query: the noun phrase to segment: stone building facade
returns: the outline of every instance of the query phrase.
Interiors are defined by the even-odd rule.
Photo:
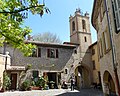
[[[16,49],[15,49],[8,45],[6,48],[6,51],[9,51],[9,53],[12,59],[11,60],[12,68],[7,68],[8,73],[10,73],[11,77],[13,73],[14,75],[10,78],[15,78],[15,80],[17,80],[15,85],[16,85],[14,89],[19,86],[18,85],[18,84],[20,72],[22,69],[20,71],[20,67],[25,67],[29,64],[33,65],[32,66],[32,68],[29,72],[29,74],[31,74],[34,78],[33,74],[36,73],[37,75],[37,77],[43,76],[45,72],[46,73],[47,73],[49,81],[54,81],[57,85],[62,82],[68,80],[68,74],[71,75],[70,73],[73,73],[71,69],[70,71],[72,65],[74,65],[73,59],[75,54],[74,51],[75,48],[77,48],[77,45],[57,44],[46,43],[42,43],[35,41],[26,41],[28,42],[36,45],[37,47],[37,48],[34,52],[32,56],[27,57],[23,55],[23,53]],[[3,50],[3,48],[1,48],[1,53]],[[19,65],[19,69],[18,67]],[[66,71],[68,72],[65,72]],[[15,75],[17,76],[14,76]],[[69,77],[70,79],[70,76]]]
[[[93,72],[92,57],[92,51],[93,45],[90,47],[92,43],[91,42],[91,35],[90,28],[89,15],[87,12],[84,14],[79,10],[81,9],[76,9],[75,14],[72,16],[71,14],[69,18],[70,28],[70,42],[65,42],[62,44],[47,43],[43,43],[38,41],[28,40],[26,42],[34,44],[38,47],[37,48],[33,50],[33,54],[31,56],[27,57],[24,56],[22,52],[21,52],[17,49],[13,48],[9,45],[6,46],[6,51],[8,51],[11,58],[11,65],[7,70],[12,80],[12,87],[10,88],[14,89],[18,88],[19,82],[20,77],[19,77],[21,72],[25,70],[25,68],[28,64],[32,64],[32,68],[28,73],[30,77],[30,75],[34,78],[47,74],[49,82],[50,81],[54,81],[56,85],[62,84],[64,81],[68,83],[70,83],[70,79],[73,78],[75,78],[75,84],[78,89],[82,88],[86,88],[90,87],[92,83],[97,81],[93,76],[95,72]],[[4,49],[4,48],[1,47],[0,49],[0,53],[2,53]],[[93,58],[96,59],[98,58]]]
[[[78,66],[77,67],[75,71],[75,72],[80,74],[80,76],[79,78],[77,75],[78,81],[80,77],[80,85],[83,85],[80,87],[86,87],[90,86],[93,78],[92,77],[92,68],[91,64],[92,66],[91,56],[91,52],[89,48],[89,47],[92,43],[91,42],[91,34],[90,29],[89,14],[87,12],[84,14],[82,14],[81,10],[78,8],[73,16],[71,14],[69,18],[70,26],[70,42],[79,44],[78,49],[78,54],[80,61],[79,63],[81,64]]]
[[[98,41],[99,57],[100,66],[101,78],[103,89],[104,93],[107,94],[115,94],[119,96],[120,96],[120,84],[119,86],[120,78],[120,60],[119,61],[120,53],[119,48],[120,46],[118,42],[120,42],[119,33],[120,23],[120,17],[119,19],[120,13],[119,14],[120,5],[119,7],[120,1],[118,0],[94,0],[94,3],[92,15],[92,23],[97,32]]]

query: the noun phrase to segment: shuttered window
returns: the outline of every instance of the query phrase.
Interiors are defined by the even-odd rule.
[[[37,71],[33,71],[33,78],[38,78],[39,74],[39,72]]]
[[[38,48],[38,57],[41,57],[41,48]]]
[[[102,40],[100,38],[99,45],[99,54],[100,58],[103,57],[103,51]]]
[[[47,57],[50,57],[50,49],[47,49]]]
[[[37,57],[37,49],[33,48],[32,51],[32,57]]]
[[[32,51],[32,55],[29,57],[41,57],[41,48],[33,48]]]
[[[116,27],[117,34],[119,30],[120,32],[120,0],[113,0],[113,10],[114,8],[113,12],[114,10],[113,14],[114,12],[114,16],[115,20],[114,18]]]
[[[108,27],[106,27],[106,29],[104,33],[105,45],[106,52],[107,52],[111,49],[110,42],[110,35],[108,31]]]
[[[105,10],[104,2],[102,0],[100,10],[100,21],[102,22],[104,16]]]
[[[105,54],[106,50],[105,40],[105,36],[103,31],[102,35],[102,39],[103,51]]]
[[[50,58],[58,58],[59,57],[58,50],[59,49],[47,49],[47,57]]]
[[[56,58],[58,58],[58,49],[56,49]]]

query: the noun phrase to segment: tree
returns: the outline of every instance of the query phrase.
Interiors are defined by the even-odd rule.
[[[46,13],[50,12],[48,8],[46,7],[45,6],[44,1],[41,5],[38,1],[40,0],[0,0],[0,45],[3,45],[3,42],[6,42],[10,44],[14,47],[20,49],[24,54],[25,55],[31,55],[32,51],[32,48],[35,48],[35,46],[31,44],[25,44],[25,42],[24,41],[26,36],[30,34],[31,30],[29,27],[25,26],[23,26],[24,20],[28,18],[28,14],[30,11],[33,15],[36,14],[37,14],[41,16],[46,12]]]
[[[53,43],[61,43],[61,41],[57,35],[49,32],[44,32],[46,33],[40,34],[33,36],[33,39],[36,41],[44,42]]]

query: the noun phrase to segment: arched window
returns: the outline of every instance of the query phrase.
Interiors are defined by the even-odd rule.
[[[75,22],[73,20],[72,25],[72,31],[75,31]]]
[[[86,29],[86,24],[85,20],[82,20],[82,28],[85,29]]]
[[[65,69],[65,74],[69,73],[68,72],[68,69]]]

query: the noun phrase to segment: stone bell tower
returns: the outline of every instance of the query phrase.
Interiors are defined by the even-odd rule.
[[[69,17],[70,29],[70,41],[71,43],[75,43],[80,44],[79,48],[80,46],[80,52],[82,57],[85,55],[83,54],[87,52],[86,51],[91,44],[91,34],[90,29],[89,14],[86,12],[84,15],[79,8],[77,9],[76,10],[74,16],[69,15],[71,16]]]

